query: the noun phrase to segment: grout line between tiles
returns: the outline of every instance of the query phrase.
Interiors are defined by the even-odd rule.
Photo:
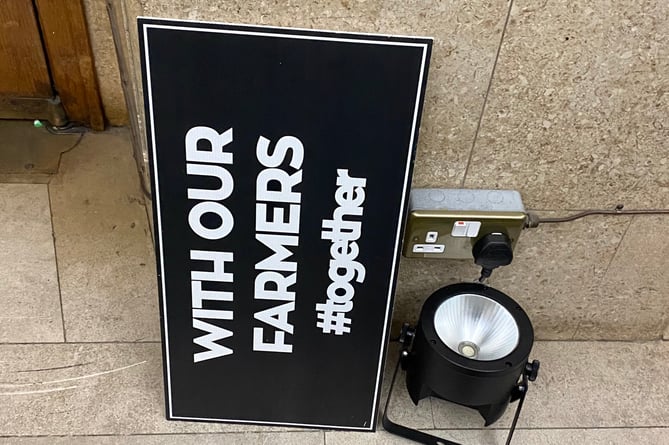
[[[70,152],[79,146],[87,133],[86,132],[82,132],[79,137],[72,146],[63,151],[59,155],[57,165],[55,172],[48,179],[47,184],[50,184],[54,177],[56,177],[60,172],[63,156]]]
[[[58,342],[1,342],[0,346],[5,345],[16,345],[20,346],[25,345],[92,345],[123,344],[121,345],[141,344],[159,344],[162,342],[158,340],[144,340],[140,341],[80,341]]]
[[[48,202],[49,204],[49,213],[54,253],[54,257],[56,268],[56,274],[58,289],[60,311],[63,336],[63,343],[67,343],[67,338],[63,304],[61,278],[56,241],[55,227],[53,217],[53,209],[50,186],[53,178],[59,174],[63,156],[78,147],[84,139],[85,133],[82,132],[75,142],[68,148],[59,154],[57,166],[54,174],[50,176],[46,182]]]
[[[119,344],[123,345],[142,344],[161,344],[160,340],[123,341],[115,340],[110,340],[108,341],[82,341],[56,342],[0,342],[0,346],[5,345],[65,345],[96,345]],[[638,339],[556,339],[536,339],[535,343],[618,343],[634,344],[647,343],[668,342],[662,338],[654,337],[656,338]]]
[[[436,429],[436,423],[434,413],[434,405],[432,402],[432,397],[430,397],[429,400],[430,405],[430,409],[432,420],[433,427]]]
[[[166,432],[144,433],[112,434],[68,434],[46,435],[0,435],[0,439],[11,438],[52,438],[60,437],[64,438],[77,437],[131,437],[135,436],[144,437],[156,436],[160,437],[165,436],[188,436],[203,435],[214,436],[218,435],[249,434],[270,434],[275,435],[300,433],[305,434],[318,433],[317,429],[311,430],[298,429],[294,430],[274,431],[240,431],[218,432]],[[531,431],[553,430],[558,431],[581,430],[601,431],[612,430],[636,430],[665,429],[669,430],[669,426],[663,425],[656,426],[647,425],[643,426],[620,426],[586,427],[571,426],[563,427],[517,427],[516,431],[522,430]],[[505,427],[496,427],[494,428],[437,428],[434,430],[443,431],[504,431],[509,429]],[[325,439],[328,433],[345,433],[350,432],[345,430],[322,430]],[[421,428],[420,431],[432,431],[432,429]],[[381,428],[376,431],[386,431]],[[368,433],[373,436],[376,433]]]
[[[504,25],[502,30],[498,47],[496,53],[488,84],[486,90],[481,110],[475,131],[470,151],[466,165],[465,170],[460,186],[464,188],[470,166],[472,161],[475,148],[485,112],[489,95],[493,82],[498,61],[510,18],[514,2],[514,0],[510,0]]]
[[[623,242],[635,218],[634,215],[628,222],[618,242],[604,271],[597,281],[598,286],[601,282],[605,280],[611,265],[615,259],[618,253],[619,249]],[[578,334],[583,322],[583,317],[578,322],[572,336],[572,340],[574,340]],[[660,339],[662,335],[660,332]]]
[[[595,206],[597,207],[579,208],[548,208],[550,209],[542,208],[526,208],[525,210],[529,212],[572,212],[574,213],[586,211],[603,209],[604,210],[614,210],[614,208],[607,208],[604,206]],[[618,214],[610,215],[602,214],[594,214],[586,216],[588,217],[605,217],[607,218],[611,216],[621,217],[624,216],[630,217],[649,216],[661,216],[659,217],[666,216],[661,214],[657,215],[652,214],[640,215],[635,215],[629,214],[622,213]],[[568,221],[566,222],[574,222],[578,220]]]
[[[217,435],[252,434],[271,434],[275,435],[282,434],[296,434],[294,433],[314,434],[320,431],[316,429],[311,430],[299,429],[290,429],[281,431],[265,431],[261,430],[255,431],[242,431],[208,432],[164,432],[144,433],[140,432],[136,433],[120,434],[77,434],[35,435],[4,435],[0,434],[0,439],[11,438],[58,438],[91,437],[122,437],[169,436],[183,436],[206,435],[213,436]],[[221,423],[219,425],[231,425]]]
[[[640,429],[669,429],[669,425],[647,425],[631,426],[627,425],[621,426],[594,426],[590,427],[586,426],[570,426],[522,427],[516,427],[516,431],[522,430],[531,431],[554,430],[617,430]],[[496,427],[460,427],[456,428],[452,427],[438,427],[433,429],[429,428],[419,428],[418,431],[505,431],[509,429],[508,426],[500,426]],[[386,430],[380,429],[378,431],[384,431]]]
[[[613,262],[617,256],[619,249],[623,242],[630,228],[636,217],[637,216],[633,216],[628,222],[626,227],[620,239],[617,244],[611,257],[602,275],[603,280],[607,275],[610,267]]]
[[[56,269],[56,274],[58,289],[59,300],[59,304],[61,319],[63,338],[63,342],[67,342],[66,330],[63,305],[61,281],[60,278],[60,271],[58,259],[58,252],[56,244],[56,239],[54,223],[53,218],[53,212],[50,187],[50,182],[46,184],[47,190],[47,194],[49,206],[49,214],[51,229],[52,238],[54,253],[54,257]]]
[[[588,427],[570,426],[548,427],[517,427],[515,431],[522,430],[532,431],[551,430],[616,430],[639,429],[669,429],[669,426],[665,425],[660,425],[656,426],[650,425],[645,425],[641,426],[610,426]],[[507,427],[489,427],[487,428],[437,428],[437,430],[448,431],[476,431],[499,430],[504,431],[510,429]]]
[[[45,185],[49,183],[50,179],[50,178],[46,179],[45,177],[45,181],[39,182],[28,180],[18,180],[14,181],[0,180],[0,184],[6,185],[7,184],[11,184],[32,185]]]

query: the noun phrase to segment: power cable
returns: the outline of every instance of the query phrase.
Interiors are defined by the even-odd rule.
[[[597,215],[633,216],[636,215],[669,215],[669,209],[636,209],[624,210],[622,204],[618,204],[614,209],[589,209],[570,215],[559,217],[541,217],[535,212],[530,211],[527,214],[526,228],[535,228],[541,224],[552,223],[562,223],[574,221],[588,216]]]

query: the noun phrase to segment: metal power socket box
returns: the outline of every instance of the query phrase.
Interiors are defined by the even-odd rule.
[[[408,217],[403,246],[403,255],[407,257],[450,259],[473,259],[472,248],[479,239],[487,234],[500,232],[506,234],[514,248],[526,221],[526,214],[520,194],[516,191],[508,190],[438,189],[413,189],[410,196]]]

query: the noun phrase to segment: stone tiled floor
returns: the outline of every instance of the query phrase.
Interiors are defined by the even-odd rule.
[[[86,134],[77,147],[62,156],[59,172],[44,184],[0,184],[0,400],[0,444],[232,444],[398,444],[407,442],[383,432],[357,433],[164,421],[158,310],[150,232],[127,130],[115,129],[107,132]],[[542,361],[542,375],[531,388],[515,442],[519,444],[669,444],[669,342],[537,342],[532,356]],[[502,444],[512,411],[487,430],[474,413],[438,400],[425,400],[414,408],[400,384],[392,398],[391,415],[395,420],[468,444]],[[395,357],[392,349],[388,366],[392,368]]]

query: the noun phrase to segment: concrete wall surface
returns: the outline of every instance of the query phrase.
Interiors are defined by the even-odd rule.
[[[128,116],[119,70],[114,42],[112,35],[109,17],[105,0],[83,0],[91,45],[95,59],[95,67],[105,116],[110,125],[119,126],[128,124]]]
[[[326,0],[310,1],[112,0],[113,22],[122,37],[118,44],[131,81],[128,87],[138,110],[129,112],[142,132],[143,122],[136,19],[137,15],[352,31],[424,35],[435,37],[413,183],[417,187],[511,188],[521,192],[527,208],[539,210],[541,215],[561,215],[588,208],[611,208],[621,203],[627,208],[668,208],[669,204],[669,4],[664,0],[596,0],[591,2],[519,0],[511,2],[499,0]],[[490,283],[518,300],[532,317],[538,339],[654,339],[669,335],[669,217],[665,216],[596,216],[565,224],[543,225],[522,234],[513,264],[494,273]],[[426,296],[445,284],[477,278],[477,268],[467,262],[402,259],[394,318],[398,321],[415,319]],[[108,82],[101,82],[106,111],[123,109],[119,81],[112,79],[114,67],[108,35],[101,24],[102,0],[85,0],[91,12],[98,71]]]

